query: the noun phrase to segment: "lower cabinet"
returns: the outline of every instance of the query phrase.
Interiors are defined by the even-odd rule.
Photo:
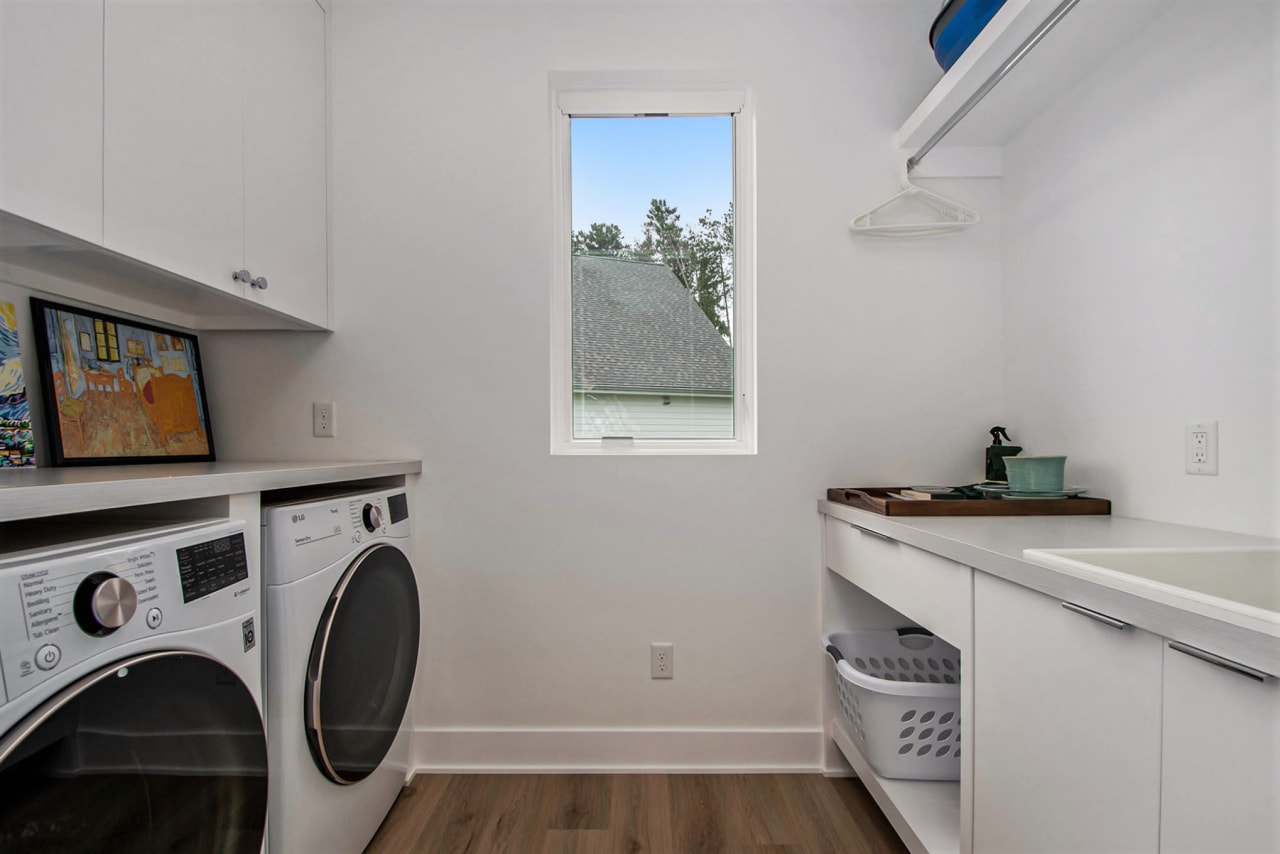
[[[1160,802],[1162,639],[1153,634],[1064,607],[1062,601],[978,571],[974,579],[974,791],[973,850],[984,854],[1093,851],[1156,852],[1159,846]]]
[[[1191,644],[1130,625],[1124,605],[1113,605],[1104,588],[1076,587],[1088,601],[1066,601],[987,573],[979,562],[973,569],[858,525],[826,517],[824,558],[831,573],[851,583],[859,597],[844,592],[840,581],[825,586],[824,630],[892,625],[865,603],[871,600],[934,630],[960,648],[964,657],[961,699],[964,753],[959,791],[945,791],[945,784],[878,779],[868,771],[868,787],[912,852],[970,851],[979,854],[1073,854],[1077,852],[1273,854],[1280,851],[1280,679]]]
[[[1208,661],[1166,645],[1164,652],[1162,803],[1160,830],[1161,851],[1194,854],[1205,852],[1280,852],[1280,681],[1273,677],[1259,679],[1241,670]]]

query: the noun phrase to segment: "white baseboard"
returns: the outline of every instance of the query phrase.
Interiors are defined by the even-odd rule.
[[[423,728],[413,732],[413,766],[417,772],[626,773],[748,773],[821,772],[823,768],[823,730],[541,729],[528,730]]]

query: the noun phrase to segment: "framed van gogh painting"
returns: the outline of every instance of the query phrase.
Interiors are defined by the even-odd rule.
[[[115,317],[94,310],[55,304],[32,298],[31,304],[49,445],[49,460],[55,466],[105,464],[213,461],[214,447],[196,337],[184,332]]]

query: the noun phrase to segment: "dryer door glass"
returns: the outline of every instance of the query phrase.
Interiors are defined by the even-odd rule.
[[[267,800],[267,759],[263,723],[251,693],[234,673],[213,659],[191,653],[157,652],[121,661],[73,684],[33,712],[0,740],[0,851],[207,852],[260,852],[264,835]]]
[[[386,756],[398,734],[408,704],[417,662],[420,622],[417,588],[411,563],[399,549],[389,545],[377,545],[360,554],[340,579],[322,614],[309,660],[305,709],[307,734],[315,763],[328,778],[340,784],[356,783],[371,774]]]

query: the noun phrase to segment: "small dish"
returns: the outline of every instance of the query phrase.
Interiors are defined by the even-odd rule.
[[[909,489],[920,492],[926,493],[930,495],[949,495],[956,491],[954,487],[938,486],[927,486],[910,486]]]
[[[1084,494],[1088,489],[1075,487],[1068,487],[1057,491],[1035,492],[1022,492],[1008,491],[1003,494],[1003,498],[1024,499],[1049,499],[1066,498]]]

